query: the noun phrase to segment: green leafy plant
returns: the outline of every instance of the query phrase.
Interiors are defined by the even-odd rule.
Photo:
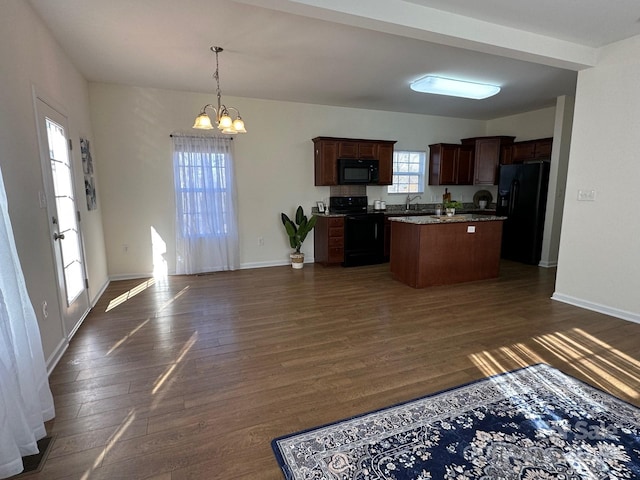
[[[301,246],[310,231],[314,228],[317,219],[313,215],[310,220],[304,214],[302,206],[298,206],[296,212],[295,217],[293,222],[285,213],[281,213],[281,219],[287,234],[289,236],[290,246],[295,249],[295,253],[300,253]]]
[[[463,204],[461,202],[457,201],[450,201],[444,203],[444,208],[447,209],[461,209],[463,208]]]

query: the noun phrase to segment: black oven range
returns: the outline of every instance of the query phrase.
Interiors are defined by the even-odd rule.
[[[342,197],[330,197],[329,202],[330,213],[345,214],[344,239],[344,257],[343,266],[348,267],[375,264],[384,262],[384,214],[380,212],[371,213],[367,212],[368,201],[366,196],[344,196]]]

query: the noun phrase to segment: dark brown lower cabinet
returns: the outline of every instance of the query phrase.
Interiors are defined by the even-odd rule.
[[[325,265],[340,265],[344,260],[344,217],[335,217],[317,216],[316,225],[314,229],[314,262]]]
[[[393,278],[410,286],[416,288],[465,282],[498,277],[499,271],[503,220],[495,221],[478,221],[432,224],[420,224],[391,221],[391,233],[390,269]]]

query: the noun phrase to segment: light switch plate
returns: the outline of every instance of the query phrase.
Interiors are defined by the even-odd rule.
[[[579,189],[578,192],[578,201],[595,201],[596,197],[596,191],[592,189],[591,190],[587,189]]]

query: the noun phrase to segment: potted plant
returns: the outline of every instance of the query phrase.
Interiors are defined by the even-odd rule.
[[[457,201],[448,201],[444,203],[445,212],[447,216],[453,216],[455,213],[456,209],[462,209],[463,206],[461,202]]]
[[[294,222],[285,213],[281,213],[281,219],[284,226],[290,242],[290,246],[295,250],[290,256],[293,268],[298,269],[303,268],[304,262],[304,254],[300,252],[302,244],[310,231],[314,228],[317,219],[314,215],[309,220],[304,214],[302,206],[298,206],[295,215]]]

